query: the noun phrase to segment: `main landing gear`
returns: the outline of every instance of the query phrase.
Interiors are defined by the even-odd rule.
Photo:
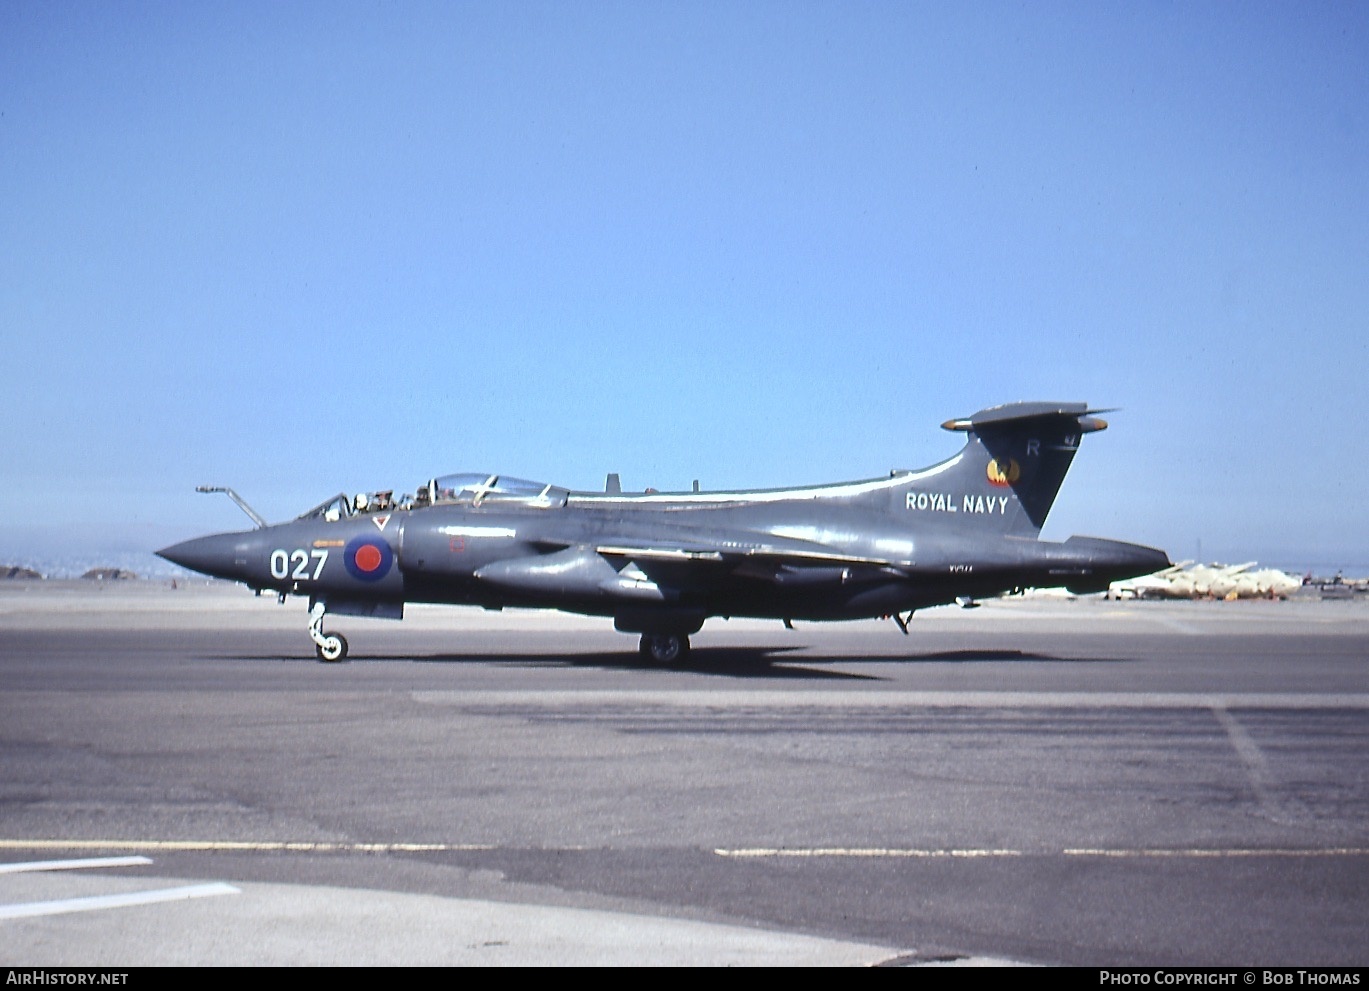
[[[689,652],[689,637],[683,634],[648,634],[641,636],[639,650],[643,658],[660,665],[673,665],[683,663]]]
[[[338,662],[344,660],[348,651],[348,642],[340,633],[323,633],[322,626],[323,618],[326,612],[326,604],[317,600],[310,609],[309,635],[315,644],[318,660],[326,662]]]

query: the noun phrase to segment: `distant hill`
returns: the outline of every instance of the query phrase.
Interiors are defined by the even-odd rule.
[[[95,568],[86,572],[81,576],[83,579],[96,580],[132,580],[140,578],[137,573],[128,570],[117,568]]]
[[[40,573],[32,569],[20,566],[12,566],[0,565],[0,580],[41,580],[45,577]]]

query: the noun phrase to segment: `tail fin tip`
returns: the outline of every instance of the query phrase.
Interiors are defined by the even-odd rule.
[[[1059,418],[1076,420],[1080,434],[1105,430],[1108,425],[1106,421],[1097,418],[1095,414],[1112,412],[1116,409],[1090,409],[1087,403],[1031,402],[1017,402],[983,409],[966,418],[955,418],[942,423],[943,430],[964,432],[977,432],[984,428],[994,429],[1014,426],[1031,421]]]

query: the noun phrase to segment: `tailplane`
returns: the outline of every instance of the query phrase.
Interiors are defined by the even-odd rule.
[[[1033,537],[1039,534],[1084,434],[1106,429],[1107,423],[1093,415],[1105,410],[1090,410],[1085,403],[1013,403],[982,410],[967,418],[946,421],[944,429],[968,433],[966,446],[956,457],[920,475],[904,495],[906,509],[975,517],[979,524],[997,532]]]

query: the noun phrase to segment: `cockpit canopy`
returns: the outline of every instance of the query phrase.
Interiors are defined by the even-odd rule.
[[[536,502],[549,499],[556,501],[556,493],[560,492],[559,503],[565,502],[565,490],[548,484],[507,476],[478,473],[461,473],[435,478],[425,487],[434,503],[474,501],[478,503],[488,499],[515,500]]]
[[[457,473],[432,479],[420,486],[415,495],[404,495],[397,499],[393,498],[393,489],[350,496],[340,493],[301,515],[299,519],[315,518],[333,521],[371,513],[412,510],[440,504],[460,504],[480,506],[492,503],[538,508],[555,508],[565,505],[569,491],[558,486],[507,476],[485,473]]]

